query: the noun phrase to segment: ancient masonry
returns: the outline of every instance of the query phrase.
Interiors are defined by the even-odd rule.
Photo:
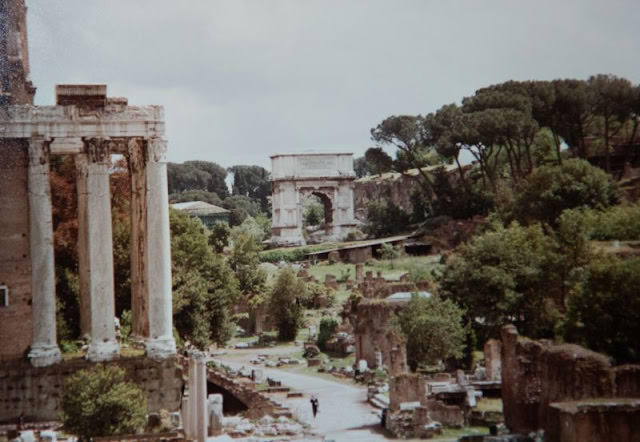
[[[50,166],[52,158],[59,155],[73,156],[77,167],[79,277],[80,281],[80,320],[82,332],[90,338],[88,357],[90,361],[106,361],[118,357],[119,352],[114,321],[114,290],[109,171],[111,155],[118,154],[127,157],[132,186],[131,215],[131,254],[133,333],[144,342],[148,357],[161,359],[175,356],[176,348],[172,333],[171,268],[166,163],[166,142],[164,135],[163,107],[158,106],[131,107],[124,98],[106,98],[106,85],[60,85],[56,87],[57,106],[33,106],[35,89],[28,80],[29,72],[24,0],[0,1],[0,207],[4,208],[0,228],[0,335],[6,338],[0,349],[0,362],[9,363],[27,358],[34,367],[48,367],[62,360],[56,339],[56,311],[53,228],[50,180]]]
[[[607,357],[573,344],[556,345],[546,340],[533,341],[521,336],[512,324],[502,328],[502,394],[505,422],[511,431],[525,434],[543,428],[546,432],[545,440],[553,442],[605,442],[638,441],[640,433],[640,365],[613,366]]]
[[[273,241],[276,245],[300,245],[306,243],[303,233],[303,204],[306,197],[313,195],[318,196],[324,205],[325,213],[325,239],[329,241],[342,239],[355,228],[354,207],[354,174],[352,153],[318,154],[281,154],[272,156],[272,184],[273,190],[272,205],[273,225],[272,229]]]

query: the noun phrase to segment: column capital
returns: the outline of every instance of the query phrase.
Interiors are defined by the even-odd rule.
[[[39,137],[29,138],[29,147],[28,151],[29,161],[29,166],[35,166],[48,164],[50,159],[50,149],[49,140],[45,138]]]
[[[110,159],[111,147],[111,140],[104,138],[89,138],[85,140],[87,153],[89,162],[94,163],[109,163]]]
[[[147,159],[149,162],[166,163],[167,161],[167,140],[162,137],[152,137],[147,140]]]

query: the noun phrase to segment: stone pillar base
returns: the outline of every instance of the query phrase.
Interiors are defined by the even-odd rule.
[[[115,341],[108,341],[104,342],[92,342],[89,347],[87,356],[90,361],[97,362],[106,361],[114,359],[119,357],[120,352],[118,343]]]
[[[160,338],[158,339],[148,339],[146,342],[146,351],[147,357],[158,359],[163,359],[175,356],[177,352],[175,342],[173,338]]]
[[[43,344],[41,345],[36,345],[32,346],[29,352],[28,357],[31,363],[35,367],[43,367],[55,364],[62,360],[61,353],[57,345],[51,345]]]

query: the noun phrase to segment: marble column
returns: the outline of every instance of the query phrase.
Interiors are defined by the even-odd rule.
[[[101,139],[89,139],[87,143],[88,158],[87,175],[87,209],[86,214],[79,214],[79,221],[86,219],[86,256],[79,259],[88,259],[89,273],[90,315],[90,326],[91,340],[88,352],[88,358],[93,361],[103,361],[115,358],[119,355],[119,347],[116,337],[114,320],[115,316],[114,281],[111,208],[109,176],[110,158],[110,141]]]
[[[61,360],[61,354],[57,345],[56,332],[56,314],[54,246],[49,160],[49,147],[47,141],[38,138],[29,140],[29,159],[28,176],[31,272],[33,336],[32,344],[28,356],[32,364],[37,367],[46,366],[53,364]]]
[[[208,434],[208,421],[207,398],[206,360],[205,354],[199,351],[196,355],[196,388],[197,394],[196,398],[197,406],[196,431],[196,440],[199,442],[206,442]]]
[[[209,424],[208,429],[208,436],[218,436],[222,434],[223,426],[223,394],[210,394],[207,398],[207,404],[208,420]]]
[[[91,317],[90,294],[89,286],[90,280],[90,274],[87,245],[88,223],[87,217],[88,197],[87,179],[88,173],[88,160],[87,155],[83,153],[75,156],[77,200],[78,226],[78,238],[77,247],[79,260],[78,264],[79,284],[80,333],[83,338],[90,338],[91,334]]]
[[[143,140],[136,138],[131,138],[128,142],[127,150],[128,166],[131,179],[131,241],[130,245],[131,271],[132,339],[142,341],[149,337],[149,288],[147,278],[147,261],[146,257],[147,243],[147,230],[146,185],[145,144]]]
[[[166,140],[158,137],[147,140],[146,171],[146,203],[147,215],[146,230],[147,234],[146,245],[146,263],[149,311],[149,335],[146,346],[147,356],[154,358],[164,358],[174,356],[176,352],[176,345],[173,337],[172,306],[172,288],[168,188],[167,181]]]
[[[195,432],[197,413],[197,394],[196,387],[197,383],[196,376],[196,364],[195,353],[189,350],[188,357],[188,401],[183,424],[186,439],[195,439]]]

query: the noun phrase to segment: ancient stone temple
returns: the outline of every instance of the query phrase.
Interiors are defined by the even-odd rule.
[[[0,333],[5,339],[0,349],[0,360],[16,360],[27,356],[34,366],[48,366],[61,360],[56,341],[56,312],[53,231],[50,179],[50,161],[57,155],[74,156],[77,171],[79,276],[80,280],[80,321],[83,333],[90,337],[88,358],[94,362],[116,358],[119,352],[114,321],[114,290],[109,171],[112,155],[124,155],[128,161],[132,182],[131,239],[133,333],[145,342],[148,357],[161,358],[175,355],[175,344],[172,333],[171,273],[166,163],[166,141],[164,137],[163,107],[157,106],[131,107],[124,98],[107,98],[106,85],[59,85],[56,89],[56,106],[33,106],[34,89],[28,79],[29,70],[24,1],[0,1],[0,73],[2,84],[0,107],[0,206],[3,210],[0,226]]]
[[[77,370],[90,367],[96,361],[118,364],[125,369],[127,378],[140,386],[146,394],[150,411],[178,409],[180,403],[182,384],[181,370],[176,367],[176,346],[173,338],[169,217],[163,108],[159,106],[132,107],[125,98],[108,98],[106,85],[57,85],[55,106],[33,106],[35,89],[28,80],[29,66],[24,0],[0,0],[0,208],[0,338],[0,422],[13,422],[20,416],[32,421],[59,419],[59,405],[65,378]],[[56,337],[56,307],[53,222],[50,177],[52,160],[63,155],[74,159],[76,171],[80,308],[79,319],[83,335],[89,338],[87,359],[62,360]],[[131,182],[131,236],[132,334],[146,346],[146,357],[120,358],[116,335],[110,186],[109,179],[112,154],[127,158]]]
[[[331,154],[327,153],[317,153],[313,154],[282,154],[271,156],[272,166],[272,184],[273,188],[272,207],[273,222],[272,227],[273,242],[277,245],[297,245],[306,244],[303,232],[303,207],[304,199],[311,195],[317,196],[324,206],[325,220],[325,240],[329,241],[342,239],[355,228],[353,184],[355,179],[352,154],[348,153]]]

